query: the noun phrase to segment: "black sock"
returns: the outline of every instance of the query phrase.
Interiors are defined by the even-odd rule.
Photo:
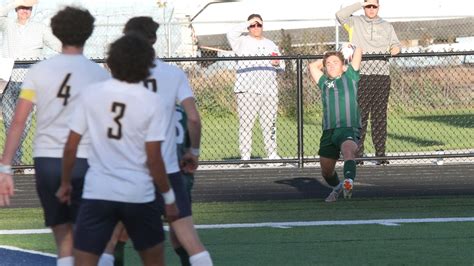
[[[329,185],[333,187],[336,187],[340,182],[338,177],[337,172],[333,172],[335,173],[332,176],[328,177],[324,177],[324,178]]]
[[[179,248],[174,249],[175,252],[179,257],[181,261],[181,265],[184,266],[189,266],[191,265],[189,261],[189,256],[186,250],[182,247],[177,247]]]
[[[124,250],[125,242],[119,241],[118,241],[115,247],[114,254],[114,266],[124,266]]]

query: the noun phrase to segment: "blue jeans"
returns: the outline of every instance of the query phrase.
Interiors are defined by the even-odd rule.
[[[20,92],[22,83],[20,82],[10,81],[7,86],[2,96],[1,102],[2,110],[3,121],[5,129],[6,136],[13,120],[14,115],[16,106]],[[12,162],[12,165],[21,165],[23,152],[22,146],[25,139],[31,126],[32,113],[30,113],[26,123],[25,128],[22,134],[20,143]]]

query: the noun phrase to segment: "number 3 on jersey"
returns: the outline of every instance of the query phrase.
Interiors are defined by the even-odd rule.
[[[72,95],[70,95],[70,91],[71,87],[66,83],[68,82],[71,75],[71,73],[68,73],[64,79],[61,85],[57,94],[57,97],[60,98],[64,98],[63,105],[64,106],[66,106],[68,102],[69,97]]]
[[[107,134],[108,138],[120,140],[122,137],[122,129],[121,118],[123,118],[125,112],[126,106],[124,103],[114,102],[112,104],[111,112],[115,114],[114,120],[116,125],[115,127],[109,127],[108,130]]]

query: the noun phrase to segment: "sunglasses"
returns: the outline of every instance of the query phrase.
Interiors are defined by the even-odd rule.
[[[15,10],[15,11],[20,10],[27,10],[31,11],[32,9],[32,7],[20,6],[18,6]]]
[[[375,5],[367,5],[363,8],[370,9],[376,9],[379,7]]]
[[[257,28],[255,27],[260,28],[264,27],[263,26],[262,24],[258,23],[251,25],[247,28]]]

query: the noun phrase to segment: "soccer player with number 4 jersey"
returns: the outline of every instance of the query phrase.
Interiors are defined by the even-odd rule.
[[[357,95],[358,83],[360,79],[359,70],[362,56],[362,52],[360,48],[356,48],[350,65],[344,65],[344,55],[340,52],[326,52],[323,59],[310,63],[309,68],[311,76],[317,83],[322,93],[321,97],[323,105],[323,133],[321,139],[319,152],[322,175],[328,184],[334,188],[325,201],[328,202],[335,202],[342,191],[344,193],[344,197],[349,199],[352,195],[353,184],[356,174],[356,168],[355,155],[360,135],[361,124],[359,106],[357,100]],[[344,178],[344,182],[340,183],[335,167],[337,161],[342,152],[344,161],[343,172]]]
[[[34,140],[34,150],[33,154],[35,171],[36,187],[44,212],[45,224],[52,229],[56,244],[58,257],[57,265],[72,265],[73,225],[81,198],[84,176],[88,167],[86,147],[89,141],[85,137],[78,148],[77,153],[78,159],[72,170],[71,179],[72,189],[69,204],[59,202],[55,195],[60,185],[62,155],[69,131],[67,124],[76,106],[80,91],[90,84],[111,78],[108,72],[97,64],[89,60],[82,54],[84,45],[86,41],[92,33],[94,25],[94,17],[86,10],[70,7],[66,7],[58,12],[51,20],[52,33],[62,42],[62,53],[49,59],[36,64],[28,72],[25,78],[16,109],[12,125],[8,133],[0,167],[0,205],[9,205],[9,196],[13,195],[13,183],[11,173],[10,164],[17,148],[28,116],[34,105],[36,105],[36,132]]]

